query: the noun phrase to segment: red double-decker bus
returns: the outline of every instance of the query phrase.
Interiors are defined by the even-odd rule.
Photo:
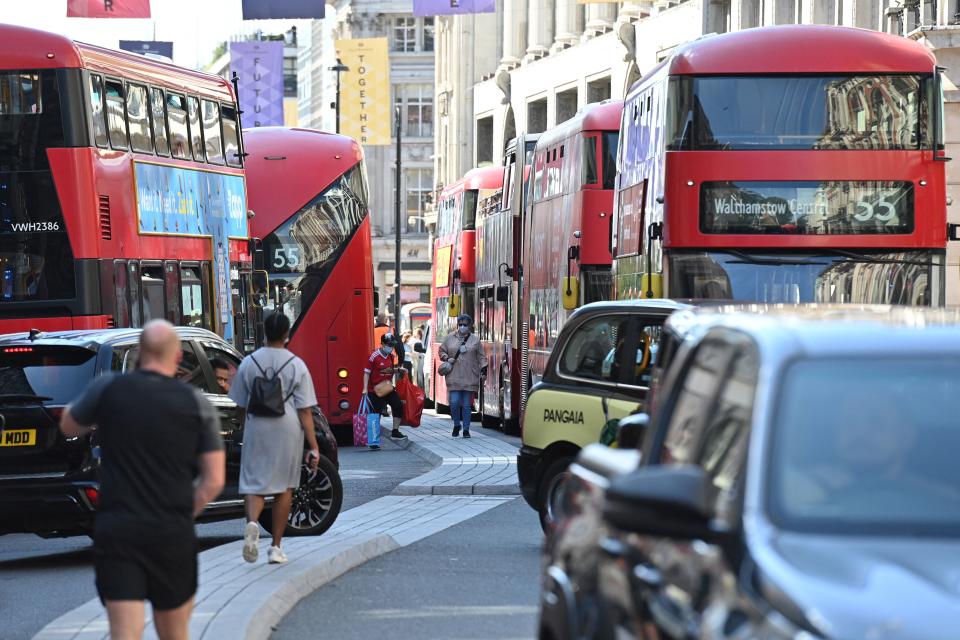
[[[503,171],[502,167],[473,168],[461,179],[443,189],[437,203],[437,238],[434,245],[433,278],[431,289],[432,318],[434,323],[429,347],[431,351],[430,364],[425,392],[428,399],[445,407],[447,395],[444,378],[436,373],[439,363],[438,348],[453,327],[456,316],[461,313],[476,316],[476,227],[478,203],[497,196],[502,187]]]
[[[617,147],[623,102],[618,100],[587,105],[574,117],[541,134],[534,150],[528,201],[524,217],[523,270],[520,316],[523,320],[526,340],[521,358],[522,407],[530,387],[541,379],[554,342],[570,313],[582,304],[610,299],[612,294],[610,241]]]
[[[251,234],[262,241],[256,254],[257,268],[268,272],[268,292],[264,307],[287,314],[291,321],[290,349],[304,360],[312,375],[319,405],[328,417],[339,440],[346,442],[351,438],[350,422],[362,392],[363,371],[373,343],[373,272],[367,184],[362,148],[352,138],[310,130],[267,127],[245,130],[246,173],[251,209]]]
[[[941,79],[932,53],[919,42],[878,32],[838,27],[804,25],[768,27],[701,39],[680,48],[633,87],[626,99],[621,128],[615,228],[615,275],[618,296],[728,299],[765,302],[841,302],[943,305],[947,235]]]
[[[216,330],[243,349],[254,346],[256,313],[248,303],[250,265],[245,194],[236,103],[231,86],[223,79],[132,54],[74,42],[62,36],[26,28],[0,24],[0,220],[0,333],[37,329],[48,330],[138,326],[153,318]]]
[[[523,215],[526,198],[527,177],[538,135],[520,135],[508,144],[504,157],[501,197],[489,199],[479,208],[477,218],[477,240],[476,329],[486,356],[488,373],[480,393],[479,404],[484,426],[502,426],[506,432],[518,433],[521,395],[520,380],[521,331],[520,300],[521,265],[523,241]]]

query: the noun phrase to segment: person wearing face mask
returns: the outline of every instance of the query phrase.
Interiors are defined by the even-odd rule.
[[[395,389],[381,398],[375,393],[374,388],[382,382],[392,382],[394,374],[402,371],[400,366],[395,365],[394,356],[395,345],[399,342],[393,334],[388,332],[381,336],[380,347],[373,351],[364,370],[364,387],[367,392],[367,397],[374,412],[381,414],[385,406],[389,405],[393,419],[392,438],[402,439],[407,437],[398,429],[403,416],[403,408],[402,401]]]
[[[438,352],[441,361],[451,361],[453,368],[446,378],[449,405],[454,425],[452,436],[459,437],[462,428],[464,438],[470,438],[470,421],[474,395],[478,390],[486,371],[486,360],[479,339],[472,331],[473,321],[470,316],[464,314],[457,317],[457,331],[447,335],[440,346]]]

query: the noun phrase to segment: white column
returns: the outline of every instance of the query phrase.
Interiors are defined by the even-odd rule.
[[[527,0],[503,0],[503,56],[501,60],[501,66],[510,68],[518,66],[526,49],[526,42],[528,15],[528,9]]]
[[[582,5],[578,5],[575,0],[555,0],[555,41],[551,51],[555,52],[576,44],[579,40],[583,30],[579,24],[583,20],[578,20],[583,11]]]
[[[613,3],[591,3],[586,5],[586,25],[584,33],[584,38],[591,38],[597,35],[605,32],[611,30],[617,15],[617,5]]]
[[[534,60],[549,54],[549,47],[553,44],[554,20],[554,0],[529,0],[528,7],[528,46],[525,60]]]

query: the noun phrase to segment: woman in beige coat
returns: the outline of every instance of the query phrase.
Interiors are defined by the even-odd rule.
[[[470,438],[470,420],[473,403],[473,396],[477,393],[486,369],[486,360],[479,338],[472,332],[473,322],[471,316],[463,314],[457,318],[457,331],[446,336],[439,348],[439,357],[441,361],[451,361],[453,368],[445,378],[448,391],[448,400],[454,424],[452,437],[459,437],[462,428],[464,438]]]

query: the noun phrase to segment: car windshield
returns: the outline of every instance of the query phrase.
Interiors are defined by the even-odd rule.
[[[4,396],[38,396],[50,398],[44,404],[55,405],[64,405],[74,400],[95,375],[96,352],[85,348],[9,346],[0,348],[0,400]]]
[[[875,535],[960,535],[960,467],[955,460],[960,447],[960,426],[953,411],[960,393],[960,362],[955,358],[890,358],[801,360],[786,370],[774,432],[769,467],[768,504],[773,520],[785,529],[832,533]]]

